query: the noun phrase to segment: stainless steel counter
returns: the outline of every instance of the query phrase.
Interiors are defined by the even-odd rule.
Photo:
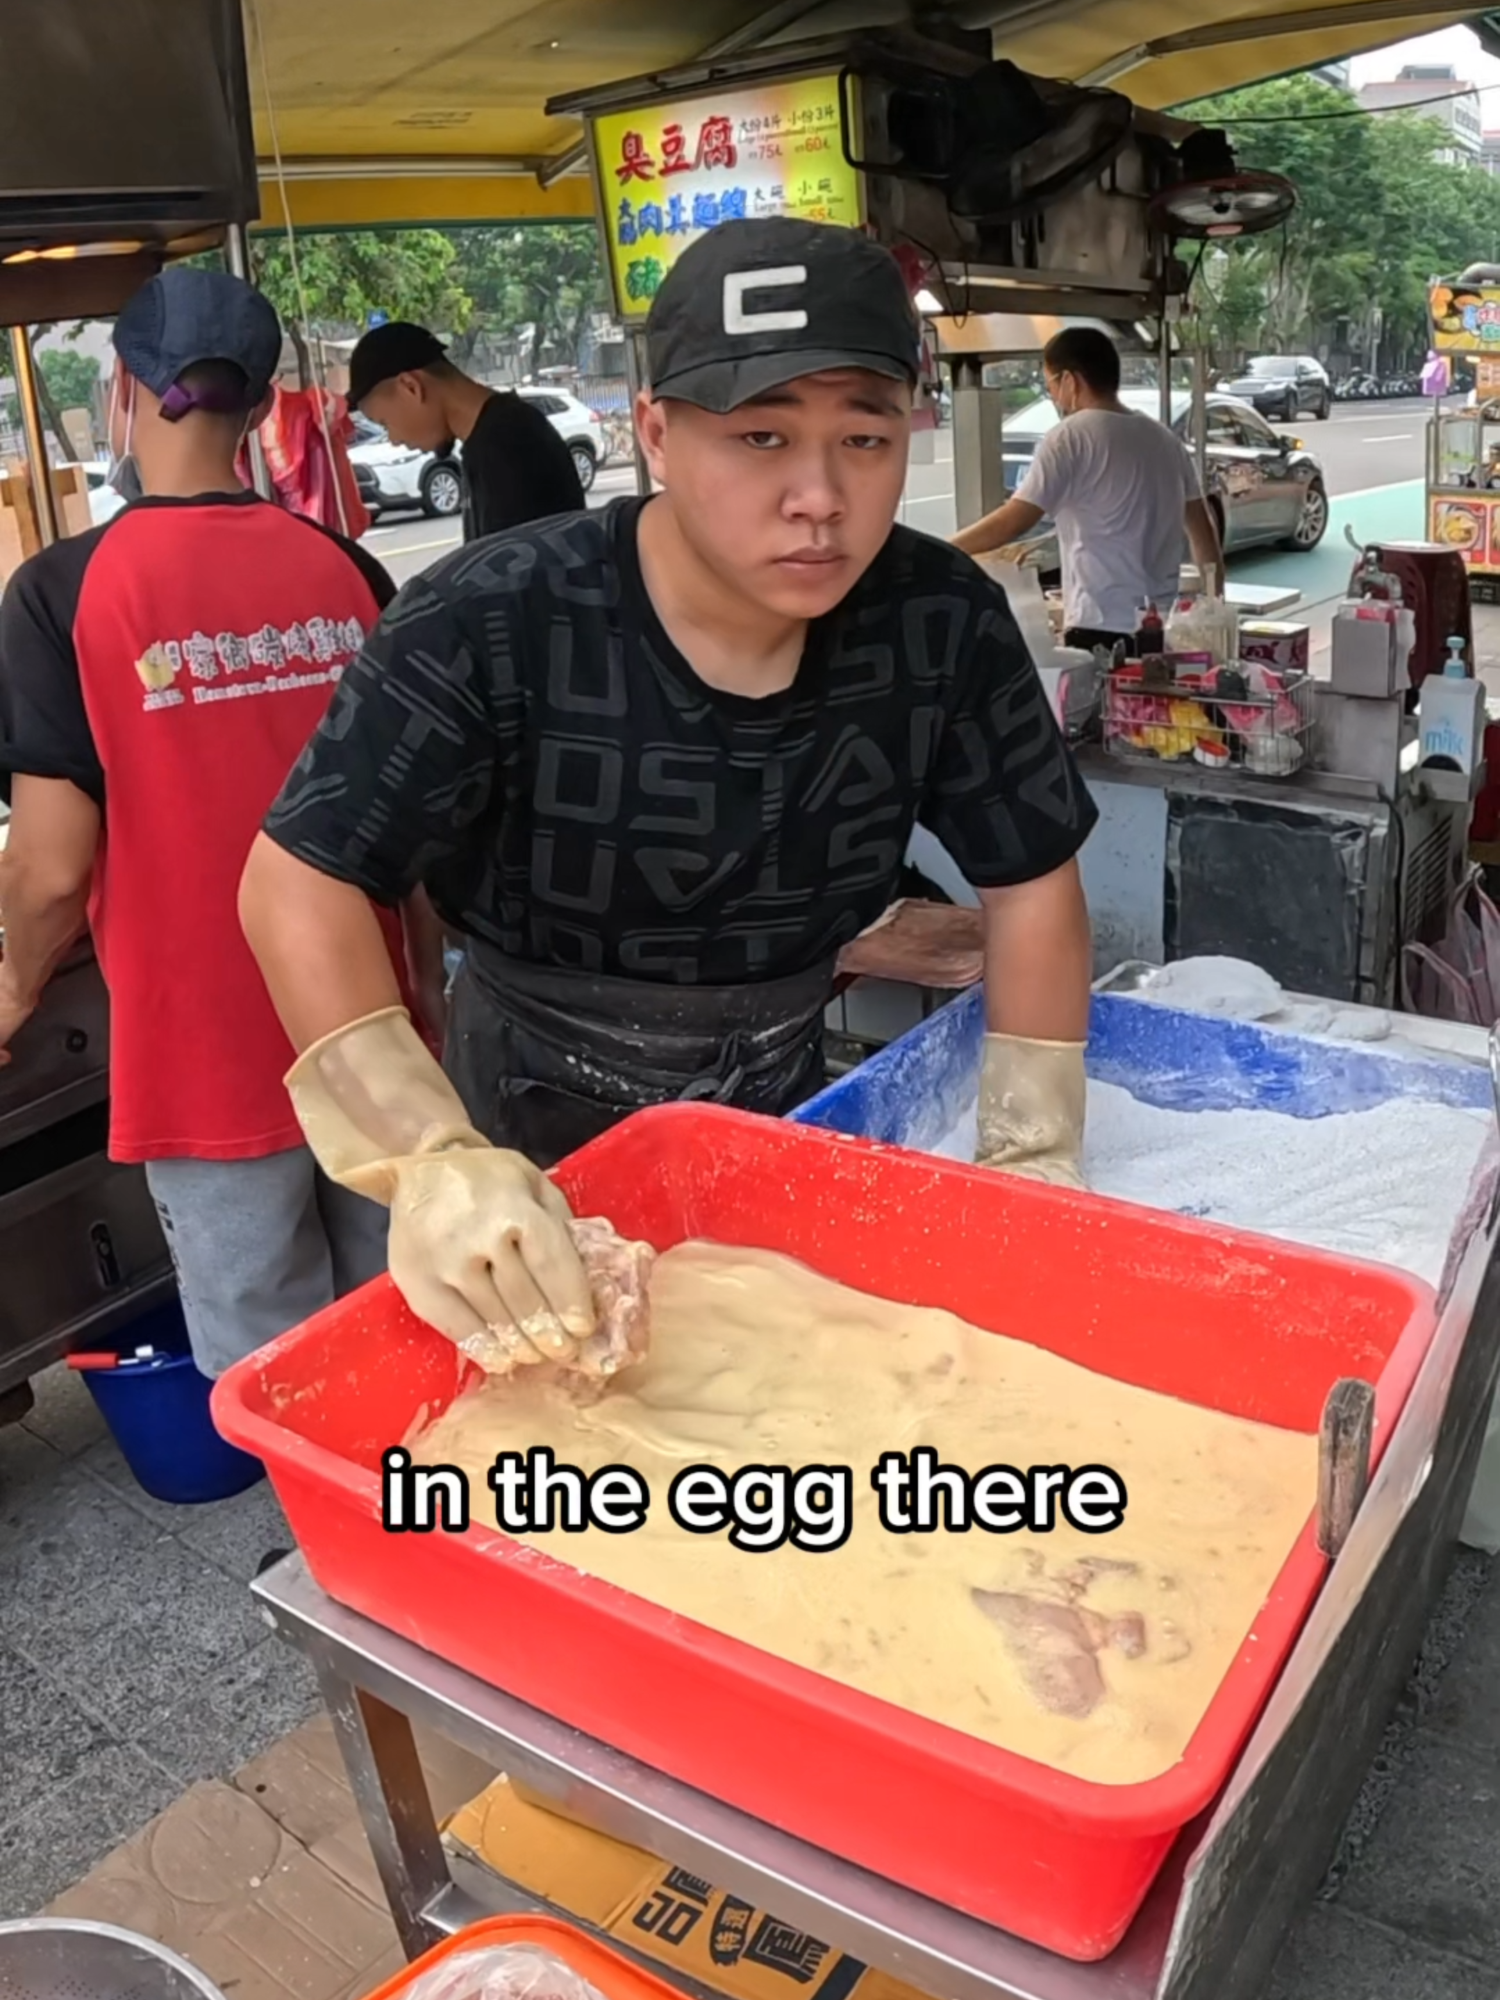
[[[1233,771],[1216,775],[1190,763],[1136,762],[1084,745],[1076,758],[1102,818],[1079,857],[1094,927],[1096,975],[1123,961],[1226,955],[1258,963],[1285,988],[1333,1001],[1388,1007],[1399,1004],[1401,951],[1408,942],[1433,940],[1462,874],[1467,810],[1408,788],[1393,800],[1372,783],[1309,771],[1281,781]]]
[[[171,1296],[175,1286],[169,1256],[142,1169],[108,1160],[108,999],[92,950],[82,945],[50,981],[36,1013],[13,1041],[10,1063],[0,1068],[0,1373],[0,1418],[21,1408],[15,1399],[31,1376],[68,1351],[105,1337],[138,1312]]]
[[[314,1663],[391,1910],[409,1957],[482,1915],[547,1908],[523,1889],[444,1850],[421,1775],[411,1723],[431,1727],[588,1825],[682,1867],[816,1938],[941,2000],[1262,2000],[1282,1938],[1317,1883],[1373,1757],[1438,1591],[1477,1463],[1500,1361],[1500,1280],[1494,1266],[1493,1188],[1475,1193],[1469,1242],[1426,1359],[1355,1522],[1266,1709],[1217,1805],[1183,1836],[1121,1948],[1093,1966],[1066,1961],[860,1869],[610,1749],[337,1604],[319,1588],[299,1554],[287,1558],[252,1586],[273,1629]]]

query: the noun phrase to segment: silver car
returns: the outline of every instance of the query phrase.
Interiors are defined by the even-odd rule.
[[[1226,553],[1271,545],[1309,552],[1322,542],[1329,522],[1329,502],[1321,463],[1298,438],[1281,435],[1243,401],[1215,393],[1206,398],[1207,496]],[[1061,420],[1049,398],[1042,398],[1007,419],[1001,434],[1006,493],[1016,492],[1042,436]],[[1026,540],[1031,564],[1047,572],[1057,568],[1055,536],[1050,523],[1041,522]],[[1160,392],[1152,388],[1122,390],[1120,399],[1127,407],[1155,417],[1160,415]],[[1183,393],[1172,398],[1172,427],[1188,446],[1192,416],[1191,399]]]

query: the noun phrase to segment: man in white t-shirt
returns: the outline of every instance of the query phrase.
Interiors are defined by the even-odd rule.
[[[953,538],[957,546],[973,556],[988,553],[1019,541],[1046,517],[1056,525],[1063,582],[1066,643],[1084,646],[1133,639],[1148,598],[1165,615],[1176,598],[1186,551],[1217,590],[1223,588],[1223,559],[1215,521],[1203,497],[1192,456],[1172,431],[1152,418],[1124,407],[1119,398],[1120,360],[1113,342],[1097,328],[1068,328],[1051,339],[1042,358],[1047,391],[1063,420],[1043,436],[1014,498]]]

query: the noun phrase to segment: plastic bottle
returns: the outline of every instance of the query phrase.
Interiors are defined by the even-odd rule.
[[[1143,602],[1135,640],[1137,657],[1142,658],[1161,654],[1165,646],[1164,628],[1160,613],[1151,601],[1147,600]]]
[[[1485,691],[1482,682],[1468,674],[1463,638],[1454,636],[1446,640],[1447,654],[1441,673],[1430,675],[1422,682],[1418,703],[1419,763],[1433,769],[1472,774],[1481,756],[1486,718]]]
[[[1174,653],[1189,653],[1201,649],[1198,642],[1201,634],[1201,620],[1197,614],[1197,601],[1194,594],[1183,590],[1165,624],[1165,644],[1168,651]]]

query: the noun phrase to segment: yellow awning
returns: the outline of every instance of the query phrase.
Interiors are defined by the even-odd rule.
[[[1088,0],[1083,6],[1057,0],[1006,42],[1005,53],[1023,67],[1037,73],[1110,84],[1151,109],[1165,109],[1196,98],[1344,58],[1475,18],[1475,9],[1415,0],[1279,0],[1175,0]]]
[[[755,0],[484,0],[245,0],[247,48],[262,193],[262,226],[277,226],[283,215],[275,155],[286,173],[287,206],[297,227],[373,226],[380,223],[500,221],[588,216],[593,206],[587,177],[573,174],[543,189],[536,171],[548,155],[566,151],[580,136],[576,124],[546,117],[542,106],[554,95],[686,60],[764,10]]]
[[[282,228],[288,211],[295,229],[376,228],[405,224],[432,226],[536,220],[590,219],[594,213],[592,189],[586,176],[570,176],[545,189],[532,169],[484,170],[462,160],[444,159],[438,171],[418,173],[383,163],[383,170],[371,173],[352,162],[352,170],[336,168],[287,180],[284,199],[274,168],[261,168],[262,229]]]
[[[579,127],[543,113],[549,99],[677,65],[741,36],[746,43],[834,32],[861,18],[875,26],[903,15],[898,0],[805,0],[482,0],[245,0],[257,148],[262,162],[263,226],[277,226],[283,213],[273,159],[279,147],[293,221],[303,228],[577,217],[591,212],[588,179],[574,172],[542,187],[537,169],[576,145]],[[991,27],[996,51],[1035,73],[1110,84],[1154,109],[1479,18],[1448,0],[1020,0],[968,0],[956,10],[970,25]]]

